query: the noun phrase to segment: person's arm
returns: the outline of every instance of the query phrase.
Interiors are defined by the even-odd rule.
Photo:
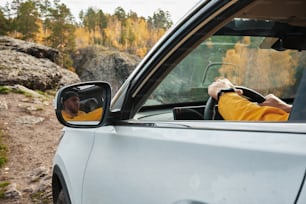
[[[235,93],[224,93],[220,98],[218,104],[218,110],[219,112],[225,120],[229,120],[252,121],[287,121],[289,114],[282,109],[269,106],[261,106],[255,103],[253,103]]]
[[[276,97],[272,97],[268,95],[265,102],[260,105],[253,103],[242,97],[241,98],[242,91],[237,89],[235,93],[223,93],[220,97],[218,102],[218,106],[219,112],[225,120],[253,120],[259,121],[257,120],[264,121],[287,121],[289,114],[285,111],[290,111],[291,106],[287,105]],[[218,100],[218,94],[221,89],[234,88],[234,85],[227,79],[219,79],[212,83],[208,88],[208,94],[215,99]],[[279,109],[284,108],[285,110]]]
[[[291,111],[292,105],[290,105],[286,103],[279,98],[272,94],[268,94],[270,95],[265,96],[265,101],[262,103],[258,105],[265,106],[270,106],[282,109],[283,110],[288,113],[292,112]]]
[[[61,111],[63,119],[66,121],[76,121],[80,120],[79,118],[85,115],[86,115],[86,113],[82,111],[79,110],[77,114],[77,116],[72,116],[69,114],[64,110]]]
[[[82,112],[82,114],[80,114],[72,119],[72,120],[77,121],[99,121],[101,118],[103,113],[103,109],[102,108],[98,108],[88,113]]]

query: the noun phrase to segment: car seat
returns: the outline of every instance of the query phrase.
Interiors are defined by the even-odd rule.
[[[93,98],[89,98],[91,99],[88,99],[81,101],[80,105],[80,109],[83,111],[87,113],[92,111],[98,108],[99,104],[98,106],[98,102],[97,99]]]

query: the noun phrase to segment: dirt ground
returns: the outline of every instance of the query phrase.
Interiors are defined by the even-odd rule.
[[[7,181],[15,185],[16,190],[20,193],[20,197],[0,200],[0,203],[20,203],[24,204],[33,203],[52,203],[51,192],[51,188],[52,160],[58,144],[61,132],[63,126],[57,121],[54,111],[53,102],[53,96],[35,97],[29,97],[24,94],[11,93],[7,94],[0,94],[0,130],[2,130],[3,141],[8,147],[8,161],[6,165],[0,169],[0,182]],[[41,170],[40,178],[33,179],[33,175]]]

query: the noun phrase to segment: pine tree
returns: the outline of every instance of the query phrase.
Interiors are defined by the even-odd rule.
[[[148,20],[148,21],[153,28],[156,29],[168,29],[172,26],[173,22],[170,19],[171,16],[168,11],[164,11],[160,9],[158,9],[158,10],[154,12],[153,17],[149,17]]]
[[[39,31],[39,27],[37,23],[39,18],[39,14],[35,4],[32,0],[28,0],[28,1],[19,4],[19,6],[17,9],[17,16],[15,20],[16,31],[22,34],[21,38],[24,40],[29,40],[29,39],[33,40],[35,36],[35,34]]]
[[[102,39],[102,43],[100,43],[104,45],[105,41],[105,28],[106,28],[108,24],[107,23],[107,18],[105,14],[104,14],[102,10],[99,10],[97,13],[97,23],[100,35]]]
[[[73,53],[75,49],[75,33],[74,35],[75,29],[74,20],[69,8],[64,4],[60,4],[55,0],[55,8],[50,8],[49,10],[50,14],[48,23],[47,27],[50,31],[49,37],[47,37],[47,41],[50,46],[59,50],[61,54],[60,64],[65,67],[69,67],[72,66],[72,62],[69,53]]]
[[[8,33],[9,29],[9,21],[6,19],[2,10],[2,8],[0,8],[0,35],[6,35]]]
[[[39,5],[40,11],[40,15],[42,23],[43,35],[46,39],[47,33],[47,25],[48,21],[49,9],[51,6],[51,2],[48,0],[43,0],[41,1],[40,1]]]

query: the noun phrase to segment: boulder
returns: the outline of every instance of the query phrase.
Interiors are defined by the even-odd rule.
[[[64,85],[75,83],[80,81],[80,80],[77,74],[61,67],[54,62],[58,56],[58,52],[51,48],[33,43],[29,43],[24,41],[13,39],[6,37],[0,37],[0,85],[12,85],[19,84],[31,89],[44,91],[50,89],[56,89]]]
[[[112,87],[112,91],[116,92],[129,75],[135,68],[140,61],[140,58],[134,55],[131,55],[127,53],[114,50],[111,50],[100,47],[87,47],[79,50],[78,54],[73,57],[74,62],[74,66],[82,82],[83,81],[90,81],[97,80],[106,81],[110,83]]]
[[[0,36],[0,50],[13,50],[18,52],[22,52],[32,56],[36,58],[45,58],[55,63],[57,63],[59,58],[59,51],[55,49],[42,45],[34,43],[24,41],[12,38],[5,36]]]
[[[44,90],[48,89],[52,89],[58,86],[59,82],[61,78],[60,67],[54,63],[46,59],[39,59],[29,55],[22,53],[10,50],[0,50],[0,68],[1,72],[0,79],[0,85],[9,85],[20,84],[32,89]]]
[[[7,185],[7,189],[4,193],[4,198],[13,199],[19,199],[21,197],[21,193],[17,188],[17,184],[15,183],[11,183],[8,187]]]
[[[80,80],[79,76],[75,73],[66,69],[60,68],[62,69],[59,69],[61,77],[60,81],[59,82],[59,87],[65,86],[66,85],[75,83],[80,82]]]

